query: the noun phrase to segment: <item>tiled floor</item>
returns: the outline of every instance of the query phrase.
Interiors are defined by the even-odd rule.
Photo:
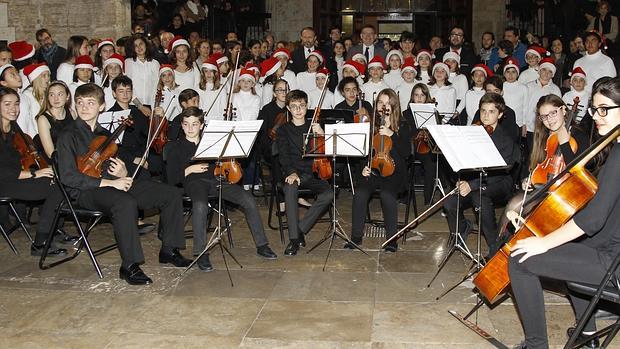
[[[154,284],[144,287],[133,287],[118,279],[119,256],[116,250],[99,257],[106,278],[98,279],[86,255],[82,254],[74,261],[46,271],[39,270],[35,259],[27,254],[28,244],[18,231],[14,236],[22,255],[15,257],[4,243],[0,243],[0,348],[296,348],[382,348],[493,348],[487,342],[452,317],[447,310],[465,313],[477,302],[470,281],[466,281],[437,302],[436,297],[462,278],[470,265],[460,254],[455,254],[431,286],[427,286],[445,252],[447,225],[444,218],[436,214],[416,229],[420,235],[410,234],[410,240],[396,254],[386,255],[378,251],[380,239],[366,238],[363,246],[370,256],[354,251],[341,250],[342,242],[337,240],[324,273],[322,269],[327,251],[327,243],[308,255],[305,248],[296,257],[285,257],[277,231],[267,230],[273,248],[280,256],[273,262],[257,257],[242,214],[231,210],[235,247],[232,251],[242,264],[241,269],[228,258],[234,287],[230,283],[219,250],[211,254],[216,271],[205,274],[195,269],[182,276],[182,270],[159,265],[156,257],[160,245],[154,233],[141,238],[147,259],[143,268],[154,280]],[[480,326],[509,346],[518,343],[523,336],[512,301],[508,300],[492,309],[484,306],[478,313],[477,320]],[[554,347],[560,348],[565,340],[565,329],[573,323],[572,311],[565,298],[547,293],[549,331]],[[344,230],[350,229],[350,194],[342,192],[338,204]],[[111,241],[111,225],[103,225],[93,233],[93,244],[101,245]],[[321,238],[328,225],[323,223],[316,226],[307,239],[310,247]],[[474,247],[476,235],[472,234],[469,243]],[[266,222],[267,209],[261,206],[262,213]],[[376,199],[372,204],[373,210],[378,209]]]

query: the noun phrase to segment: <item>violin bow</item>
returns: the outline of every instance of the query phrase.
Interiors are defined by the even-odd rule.
[[[321,106],[324,100],[327,88],[327,85],[329,81],[329,76],[327,76],[321,92],[321,95],[319,99],[318,104],[315,109],[314,112],[309,128],[306,134],[306,137],[304,143],[304,149],[306,149],[310,137],[312,126],[315,122],[315,120],[320,113],[321,109]],[[313,152],[315,151],[314,149]]]

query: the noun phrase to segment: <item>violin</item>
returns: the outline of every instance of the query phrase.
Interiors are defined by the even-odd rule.
[[[329,76],[327,76],[320,98],[314,113],[306,139],[306,145],[309,139],[311,152],[317,154],[325,154],[325,136],[310,132],[313,124],[316,123],[320,123],[320,116],[321,106],[325,97]],[[327,157],[317,157],[313,160],[312,169],[313,173],[319,178],[323,180],[327,180],[332,177],[333,173],[331,163]]]
[[[395,170],[395,164],[394,159],[390,156],[390,152],[393,146],[391,138],[380,134],[378,130],[374,133],[372,142],[373,156],[371,162],[371,170],[375,170],[380,176],[385,177],[391,176]],[[388,114],[387,109],[384,107],[380,114],[380,122],[379,126],[385,126],[385,118]]]
[[[118,148],[116,141],[127,127],[133,125],[133,120],[131,116],[121,121],[121,125],[109,136],[96,136],[89,145],[88,152],[83,155],[78,155],[76,159],[77,166],[80,172],[86,175],[96,178],[101,178],[104,168],[104,164],[111,158],[116,155]]]
[[[531,181],[533,185],[544,185],[551,179],[564,170],[566,166],[563,156],[561,152],[558,139],[557,134],[552,134],[547,138],[546,147],[545,145],[546,158],[540,163],[536,167],[532,173]],[[573,118],[578,112],[579,97],[577,95],[573,100],[573,104],[569,116],[566,126],[568,130],[571,123]],[[571,150],[575,153],[578,147],[576,140],[570,135],[569,142]]]
[[[149,133],[154,139],[152,146],[153,150],[158,154],[162,154],[163,148],[168,141],[167,134],[169,124],[167,118],[166,120],[165,115],[158,115],[154,113],[155,108],[159,107],[163,99],[163,93],[162,89],[158,89],[156,94],[154,107],[153,112],[150,119],[149,129]]]
[[[277,129],[288,121],[287,111],[283,111],[275,115],[272,127],[268,130],[268,135],[271,140],[274,141],[276,140],[276,135]]]
[[[494,130],[493,126],[489,125],[482,125],[484,124],[480,121],[482,120],[477,120],[472,123],[473,126],[483,126],[488,135],[492,135],[494,131]]]
[[[35,147],[33,140],[30,136],[24,133],[16,122],[12,121],[12,128],[16,131],[13,140],[13,145],[19,154],[20,156],[20,160],[23,170],[29,170],[33,169],[36,170],[49,167],[48,163]]]
[[[236,184],[241,180],[243,173],[240,163],[234,158],[226,159],[217,163],[214,169],[214,175],[217,177],[221,176],[230,184]],[[235,120],[236,116],[232,104],[233,89],[235,85],[236,74],[233,69],[233,75],[228,95],[227,107],[224,116],[224,120],[229,121]],[[238,62],[239,54],[238,52],[236,61]]]
[[[369,119],[367,115],[362,115],[358,114],[359,110],[363,108],[363,106],[362,101],[363,101],[365,97],[365,93],[362,91],[360,91],[357,97],[358,101],[358,109],[356,113],[353,118],[354,118],[354,123],[358,123],[369,122]]]

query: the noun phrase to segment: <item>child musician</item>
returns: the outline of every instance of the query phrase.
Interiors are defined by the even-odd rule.
[[[364,75],[366,71],[366,66],[363,64],[353,60],[347,60],[344,64],[342,70],[343,79],[340,80],[338,87],[345,78],[350,77],[356,79],[358,88],[361,91],[360,87],[364,84]],[[333,105],[336,106],[342,102],[345,98],[340,88],[337,88],[334,94],[334,100]]]
[[[373,173],[377,170],[366,165],[362,171],[362,176],[366,178],[358,181],[353,199],[351,240],[359,246],[362,242],[364,223],[367,213],[368,201],[375,190],[380,189],[380,198],[385,224],[386,238],[393,236],[397,231],[398,209],[398,194],[402,191],[407,180],[407,159],[411,152],[411,125],[403,119],[401,115],[399,98],[392,89],[383,89],[377,96],[375,107],[377,111],[375,114],[376,134],[388,137],[392,140],[393,146],[388,155],[394,160],[395,168],[394,173],[385,177],[378,173]],[[384,248],[386,252],[396,252],[398,247],[397,242],[393,241]],[[356,248],[352,243],[346,243],[344,248],[351,249]],[[383,125],[380,124],[378,118],[382,119]],[[373,144],[374,148],[379,144]]]
[[[333,109],[333,93],[331,92],[326,84],[326,80],[330,73],[327,68],[321,68],[316,74],[315,83],[316,85],[314,89],[308,92],[309,102],[309,109],[315,109],[318,105],[318,104],[323,88],[326,87],[325,94],[323,101],[320,107],[322,109]]]
[[[303,157],[305,144],[305,134],[310,131],[322,134],[323,130],[318,123],[312,124],[306,118],[308,107],[308,98],[306,93],[300,90],[293,90],[286,96],[286,103],[290,116],[290,121],[279,127],[276,133],[276,139],[279,155],[279,159],[285,179],[284,189],[289,238],[289,243],[284,252],[288,256],[296,255],[300,246],[305,246],[305,240],[304,235],[308,233],[317,220],[328,208],[332,199],[331,187],[327,181],[315,178],[312,172],[313,159],[309,157]],[[298,207],[298,188],[309,188],[318,196],[316,200],[300,221]]]
[[[584,71],[581,67],[577,67],[572,70],[571,74],[570,83],[571,89],[562,96],[562,100],[566,103],[569,108],[573,107],[575,97],[579,97],[579,103],[578,112],[574,120],[579,124],[585,115],[588,105],[590,92],[586,88],[586,75]]]
[[[457,213],[457,196],[450,196],[444,204],[450,231],[455,233],[457,226],[457,220],[460,235],[465,242],[472,228],[471,223],[462,215],[465,209],[473,206],[481,209],[481,218],[480,227],[489,247],[489,256],[495,254],[499,247],[496,243],[497,233],[497,225],[495,215],[495,204],[505,200],[509,197],[512,189],[512,179],[507,170],[499,170],[495,171],[489,171],[481,184],[477,173],[467,177],[463,176],[456,184],[460,197],[460,206]],[[497,149],[509,167],[514,163],[514,149],[516,145],[513,138],[504,131],[498,124],[503,115],[505,108],[505,104],[502,96],[495,93],[487,93],[481,98],[479,106],[482,126],[493,130],[490,136]]]
[[[369,121],[373,110],[372,105],[367,101],[360,97],[360,87],[356,78],[352,77],[345,77],[338,85],[338,90],[341,95],[344,96],[344,100],[335,106],[335,109],[348,110],[354,111],[358,115],[360,116],[360,120]],[[352,122],[355,120],[346,120],[346,122]]]
[[[180,114],[181,122],[184,134],[182,138],[171,142],[166,145],[167,150],[166,172],[168,183],[177,186],[182,186],[184,190],[192,199],[192,206],[193,252],[194,256],[199,255],[207,245],[207,229],[209,208],[208,199],[210,195],[217,195],[219,182],[214,176],[213,171],[215,164],[206,162],[192,163],[192,158],[195,154],[199,144],[204,122],[203,111],[195,107],[189,107]],[[254,198],[251,193],[242,189],[239,185],[226,183],[225,180],[222,184],[222,199],[241,206],[245,214],[245,218],[256,245],[258,255],[268,259],[274,259],[278,257],[269,246],[259,211]],[[207,272],[213,270],[208,253],[204,253],[197,262],[199,269]]]
[[[208,113],[205,116],[206,121],[215,120],[223,120],[225,112],[228,94],[226,87],[229,84],[223,84],[221,78],[216,60],[211,55],[201,66],[201,78],[198,91],[201,96],[200,100],[201,104],[201,109]]]
[[[87,154],[89,146],[94,137],[101,135],[110,137],[110,133],[97,123],[98,114],[104,111],[105,105],[103,90],[94,84],[86,84],[77,88],[75,95],[76,108],[79,118],[64,132],[60,135],[57,146],[60,176],[70,190],[70,194],[77,199],[79,205],[87,209],[103,211],[111,219],[122,262],[119,272],[119,277],[132,285],[143,285],[152,283],[151,279],[142,271],[139,265],[145,261],[137,229],[138,209],[156,208],[160,209],[163,242],[159,254],[159,263],[170,263],[177,267],[186,267],[192,262],[183,257],[178,250],[185,247],[183,214],[181,194],[174,187],[148,180],[132,180],[123,161],[118,158],[111,158],[109,167],[103,178],[96,178],[85,175],[77,168],[76,160],[78,156]]]
[[[417,74],[415,67],[415,61],[412,55],[411,57],[405,58],[404,63],[401,67],[402,82],[395,90],[400,100],[401,111],[406,111],[409,106],[409,100],[413,89],[416,84],[415,78]]]
[[[379,92],[390,87],[383,80],[384,73],[386,68],[384,60],[379,56],[375,56],[369,63],[367,67],[370,78],[369,81],[363,84],[362,89],[364,93],[365,100],[369,102],[374,106],[376,98]]]

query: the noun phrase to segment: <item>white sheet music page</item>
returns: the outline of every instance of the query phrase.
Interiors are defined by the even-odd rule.
[[[251,150],[257,135],[264,120],[237,121],[211,120],[205,128],[203,135],[196,151],[195,158],[210,159],[214,159],[219,157],[223,150],[230,131],[234,129],[234,133],[230,140],[223,156],[224,158],[241,157],[247,157]]]
[[[126,110],[118,111],[101,113],[98,118],[98,123],[105,129],[112,133],[121,125],[120,120],[125,119],[128,117],[131,111],[130,108]],[[124,130],[117,139],[116,142],[118,144],[122,143],[123,138],[124,134]]]
[[[441,125],[436,125],[427,127],[431,135],[452,168],[456,172],[465,169],[473,169],[497,167],[507,166],[507,165],[488,134],[482,126],[463,126]]]
[[[325,155],[333,155],[334,151],[334,137],[333,135],[336,130],[337,137],[335,138],[336,142],[336,155],[343,156],[360,157],[367,156],[369,144],[368,142],[370,130],[370,123],[349,123],[341,124],[329,124],[325,125]]]
[[[437,125],[437,121],[435,117],[435,103],[425,103],[421,104],[415,103],[410,103],[410,108],[413,115],[416,128],[422,128],[431,125]]]

